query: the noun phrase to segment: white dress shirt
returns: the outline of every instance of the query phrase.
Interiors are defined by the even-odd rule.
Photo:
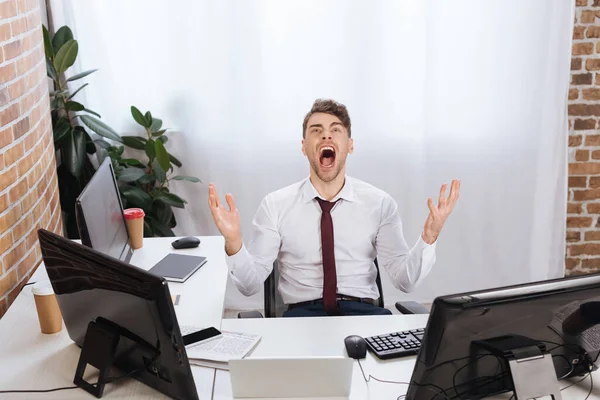
[[[405,241],[397,204],[389,194],[365,182],[346,176],[343,188],[332,201],[339,200],[331,210],[334,232],[334,249],[336,266],[338,294],[363,298],[377,299],[379,294],[376,282],[377,271],[374,262],[376,257],[382,274],[386,269],[396,289],[408,292],[429,273],[435,261],[435,244],[426,244],[420,235],[414,247],[410,248]],[[288,304],[323,298],[323,273],[320,229],[321,209],[316,197],[320,197],[308,177],[301,181],[268,194],[262,201],[253,219],[251,240],[235,254],[226,257],[229,273],[239,290],[247,296],[257,293],[270,273],[276,259],[280,275],[278,286],[284,303]]]

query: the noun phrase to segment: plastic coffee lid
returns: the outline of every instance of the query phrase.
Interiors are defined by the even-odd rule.
[[[35,295],[43,296],[44,295],[50,295],[54,294],[54,292],[50,281],[41,281],[34,284],[32,289],[32,293]]]
[[[134,219],[141,218],[145,216],[143,209],[139,208],[129,208],[124,210],[124,213],[125,219]]]

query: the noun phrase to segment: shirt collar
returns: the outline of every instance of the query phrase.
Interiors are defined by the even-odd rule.
[[[344,185],[340,191],[331,201],[335,201],[341,199],[348,201],[354,201],[355,198],[354,191],[351,180],[347,175],[345,177]],[[310,177],[307,177],[304,182],[302,194],[302,198],[304,203],[308,203],[318,197],[322,198],[317,191],[310,180]]]

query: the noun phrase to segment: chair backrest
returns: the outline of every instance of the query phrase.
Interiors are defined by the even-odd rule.
[[[264,283],[264,307],[265,317],[269,318],[274,317],[281,317],[287,308],[282,299],[277,286],[279,279],[279,271],[277,267],[277,262],[275,261],[273,265],[273,270]],[[377,306],[384,307],[384,299],[379,266],[378,265],[377,258],[375,258],[374,262],[377,271],[376,282],[380,296],[377,300]]]

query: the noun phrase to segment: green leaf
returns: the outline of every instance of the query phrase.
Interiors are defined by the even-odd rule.
[[[70,111],[83,111],[85,108],[82,104],[74,101],[67,101],[65,104],[65,108]]]
[[[162,135],[166,132],[166,129],[162,130],[161,130],[154,132],[151,133],[153,137],[158,137]]]
[[[143,209],[147,209],[151,207],[152,201],[151,197],[145,192],[141,189],[136,187],[128,187],[121,190],[122,195],[127,199],[128,203],[132,206],[139,207]]]
[[[158,131],[162,126],[163,121],[161,119],[153,118],[152,119],[152,123],[150,127],[150,130],[153,132]]]
[[[60,28],[54,35],[52,41],[52,46],[55,54],[57,54],[64,44],[73,39],[73,35],[71,29],[65,25]]]
[[[156,140],[155,143],[155,151],[156,157],[158,160],[163,170],[167,171],[170,167],[170,162],[168,153],[165,148],[163,142],[160,140]]]
[[[70,133],[71,129],[71,128],[70,124],[66,121],[67,120],[61,119],[53,129],[53,134],[54,142],[55,146]]]
[[[161,223],[157,221],[152,218],[150,218],[148,222],[153,232],[163,237],[174,237],[175,235],[173,231],[164,224]]]
[[[143,163],[136,159],[132,158],[125,158],[120,161],[128,165],[140,167],[145,168],[145,166]]]
[[[135,121],[140,125],[144,127],[149,127],[149,125],[144,116],[135,106],[131,106],[131,113]]]
[[[145,115],[146,123],[147,123],[146,127],[150,128],[153,122],[153,120],[150,111],[147,111]]]
[[[67,82],[69,82],[77,80],[87,76],[94,72],[95,72],[99,69],[92,69],[94,70],[90,70],[82,72],[71,77],[67,79]]]
[[[71,130],[70,141],[64,146],[65,152],[63,160],[67,165],[68,170],[74,177],[79,178],[82,169],[84,158],[86,155],[86,140],[85,136],[81,131],[75,130]]]
[[[100,138],[94,140],[94,143],[98,144],[102,149],[109,150],[111,146],[111,145],[102,138]]]
[[[60,74],[65,72],[69,67],[73,65],[77,56],[78,52],[78,42],[74,40],[70,40],[64,44],[56,54],[54,61],[54,65],[57,73]]]
[[[151,162],[155,157],[155,144],[154,140],[150,139],[149,141],[148,139],[145,145],[145,152]]]
[[[154,183],[156,179],[153,175],[147,174],[146,174],[138,180],[138,183],[143,184],[154,184]]]
[[[173,206],[173,207],[184,208],[184,204],[188,203],[187,202],[178,196],[172,193],[170,193],[160,192],[155,199],[155,200],[159,200],[165,203],[166,204]]]
[[[121,137],[111,128],[98,119],[94,117],[86,115],[81,115],[81,119],[83,123],[87,126],[93,131],[103,137],[117,141],[122,142]]]
[[[163,135],[164,136],[159,136],[157,139],[157,141],[161,141],[163,144],[167,143],[168,139],[168,137]]]
[[[168,227],[170,222],[172,218],[173,213],[172,206],[168,205],[161,201],[154,201],[152,205],[151,211],[151,215],[156,218],[158,222]]]
[[[169,158],[171,163],[180,168],[182,165],[182,164],[176,157],[169,153]]]
[[[85,108],[82,111],[89,113],[98,117],[99,118],[101,118],[100,114],[99,114],[96,112],[92,110]]]
[[[76,94],[88,85],[88,83],[85,83],[74,92],[66,98],[69,100],[73,98]]]
[[[170,179],[172,180],[183,180],[196,183],[201,181],[196,177],[190,176],[175,176]]]
[[[50,38],[49,33],[45,25],[43,25],[43,30],[44,46],[46,57],[51,60],[53,59],[54,55],[54,51]]]
[[[141,137],[135,136],[123,136],[121,137],[123,144],[124,144],[129,147],[139,150],[144,150],[146,145],[147,139]]]
[[[117,153],[120,158],[124,152],[124,146],[118,146],[117,149]]]
[[[166,173],[164,169],[163,169],[158,161],[158,159],[154,159],[153,164],[153,171],[154,175],[158,180],[161,183],[165,183],[167,178],[166,177]]]
[[[54,66],[50,60],[46,59],[47,75],[49,77],[55,81],[59,80],[58,79],[56,71]]]
[[[132,167],[130,168],[126,168],[122,171],[118,177],[118,180],[125,182],[132,182],[136,181],[145,175],[145,171],[140,168]]]

